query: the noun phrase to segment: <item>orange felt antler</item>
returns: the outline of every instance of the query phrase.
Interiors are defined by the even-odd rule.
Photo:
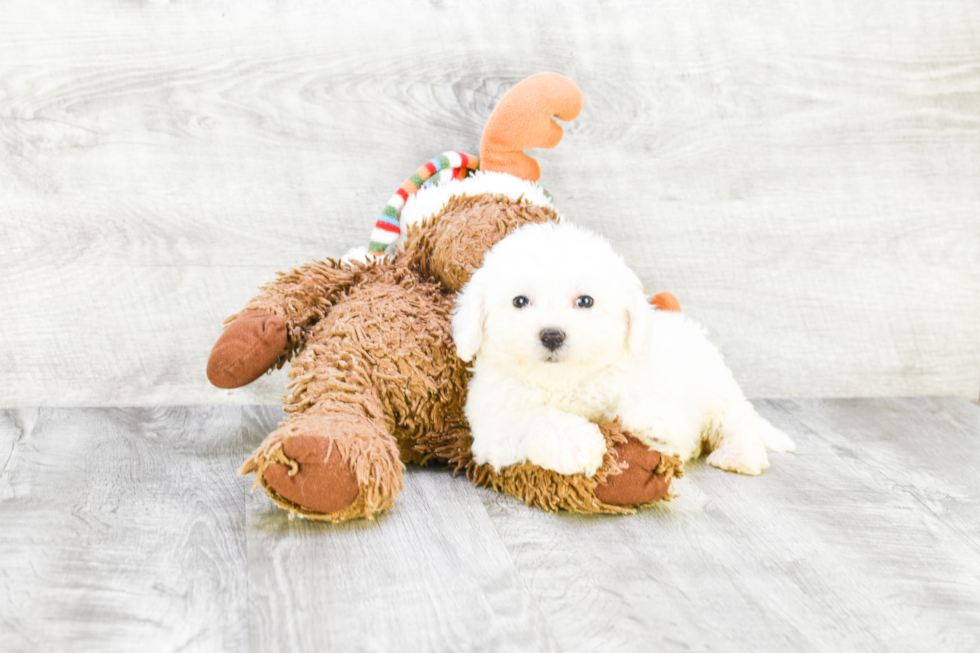
[[[680,312],[681,310],[679,302],[674,295],[668,292],[661,292],[654,296],[650,300],[650,304],[659,310],[666,311]]]
[[[563,137],[563,129],[554,121],[553,116],[565,121],[575,120],[581,110],[583,103],[582,93],[570,79],[557,73],[540,73],[527,78],[510,89],[501,100],[491,114],[483,132],[480,149],[481,170],[504,172],[531,181],[537,181],[540,177],[540,168],[535,160],[523,153],[524,149],[536,147],[553,149]]]

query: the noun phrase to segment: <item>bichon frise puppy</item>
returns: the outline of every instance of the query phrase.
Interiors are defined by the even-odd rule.
[[[709,449],[709,465],[745,474],[758,474],[768,467],[767,451],[794,451],[792,441],[755,412],[702,327],[681,313],[658,311],[648,304],[640,280],[602,236],[567,223],[532,224],[518,229],[496,244],[458,297],[453,319],[453,334],[459,357],[466,362],[475,359],[465,411],[473,436],[472,452],[478,464],[488,463],[498,470],[525,460],[563,474],[582,473],[591,477],[601,465],[606,445],[596,423],[619,418],[626,429],[652,449],[688,460]]]

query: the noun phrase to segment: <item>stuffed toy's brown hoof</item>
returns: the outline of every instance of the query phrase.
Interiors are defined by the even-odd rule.
[[[357,478],[350,465],[345,463],[338,448],[328,438],[312,435],[301,435],[284,441],[282,447],[283,456],[292,464],[273,462],[266,466],[264,475],[265,483],[279,495],[292,502],[309,510],[325,514],[341,512],[354,503],[359,493]]]
[[[226,328],[212,349],[207,366],[207,375],[212,384],[219,388],[228,389],[241,387],[255,380],[267,371],[283,355],[287,342],[287,323],[282,317],[263,311],[252,311],[241,314]]]
[[[266,438],[239,471],[243,474],[256,474],[256,487],[261,486],[276,504],[292,513],[311,519],[336,522],[371,517],[393,505],[394,498],[402,488],[404,466],[399,459],[397,446],[388,434],[365,417],[344,413],[329,413],[318,415],[301,415],[288,420]]]
[[[676,472],[669,474],[665,473],[667,465],[661,466],[662,462],[669,463],[673,469],[673,461],[665,461],[659,452],[651,450],[631,435],[625,443],[616,443],[614,447],[622,471],[618,474],[609,476],[601,483],[596,486],[594,491],[597,498],[608,504],[620,506],[637,506],[660,500],[666,496],[670,488],[672,478],[681,475]]]

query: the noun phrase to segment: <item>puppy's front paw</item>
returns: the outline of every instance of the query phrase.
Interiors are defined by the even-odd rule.
[[[567,475],[580,473],[590,477],[599,469],[606,451],[605,439],[596,424],[587,422],[580,425],[569,426],[558,430],[553,437],[539,439],[533,444],[528,453],[528,461],[550,470]]]
[[[749,475],[759,475],[770,466],[764,449],[753,447],[740,446],[735,444],[727,444],[718,448],[707,457],[707,463],[723,470]]]

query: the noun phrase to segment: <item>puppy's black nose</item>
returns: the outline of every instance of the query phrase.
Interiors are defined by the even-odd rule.
[[[546,348],[551,351],[557,350],[563,343],[565,335],[561,330],[548,328],[541,331],[539,335],[541,341]]]

